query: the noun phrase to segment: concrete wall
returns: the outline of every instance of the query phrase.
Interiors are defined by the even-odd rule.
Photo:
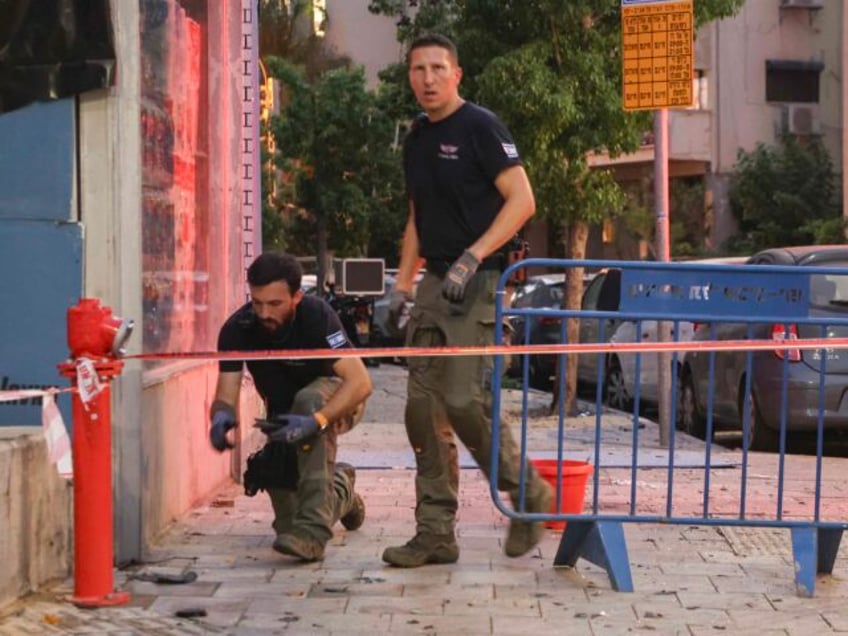
[[[48,462],[41,426],[0,427],[0,482],[6,486],[0,490],[0,584],[0,607],[26,594],[37,590],[46,582],[68,576],[71,572],[73,553],[71,528],[72,508],[72,490],[70,482],[59,477],[56,468]]]
[[[241,395],[239,434],[243,443],[232,452],[218,453],[209,445],[207,415],[215,392],[216,363],[195,365],[177,373],[172,370],[168,382],[157,382],[145,387],[142,399],[144,406],[142,415],[143,453],[141,495],[142,525],[142,544],[146,550],[158,535],[187,511],[220,489],[223,484],[242,475],[246,456],[264,442],[264,436],[252,427],[253,420],[263,412],[251,382],[245,380]]]

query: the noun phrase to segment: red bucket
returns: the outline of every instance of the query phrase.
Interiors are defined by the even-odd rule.
[[[593,474],[593,465],[586,462],[571,460],[541,459],[530,459],[531,463],[539,473],[554,489],[554,496],[550,511],[555,514],[562,513],[574,514],[583,512],[587,479]],[[566,521],[547,521],[544,525],[548,528],[558,530],[564,530]],[[561,498],[559,511],[556,510],[556,492],[559,478],[561,483]],[[558,476],[558,469],[561,464],[561,474]]]

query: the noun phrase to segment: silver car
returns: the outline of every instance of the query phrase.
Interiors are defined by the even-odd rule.
[[[839,349],[809,350],[787,348],[787,341],[798,338],[843,338],[848,336],[848,325],[828,325],[824,333],[821,325],[765,322],[750,324],[716,322],[698,326],[692,340],[724,340],[773,339],[777,347],[773,350],[757,350],[752,352],[750,383],[746,381],[746,351],[690,351],[685,355],[681,378],[682,391],[679,424],[686,432],[704,437],[710,385],[714,386],[712,400],[713,421],[718,426],[742,430],[746,410],[749,416],[749,442],[751,449],[772,450],[778,445],[783,405],[784,368],[786,371],[786,429],[793,432],[816,431],[819,422],[820,382],[824,381],[823,421],[825,429],[848,430],[848,351]],[[848,246],[804,246],[764,250],[749,258],[748,264],[848,267]],[[848,320],[848,275],[815,274],[810,277],[809,316]],[[711,355],[715,358],[711,383],[709,368]],[[748,384],[751,392],[745,395]]]
[[[638,356],[639,366],[638,378],[636,371],[637,355],[633,353],[610,353],[606,363],[604,394],[606,403],[615,409],[632,410],[638,382],[640,401],[655,405],[659,402],[658,377],[658,368],[659,355],[655,353],[645,353]],[[641,320],[641,325],[635,321],[625,319],[619,324],[609,342],[614,343],[658,343],[658,323],[654,320]],[[694,333],[693,322],[681,321],[675,326],[670,323],[670,337],[672,341],[685,342],[691,339]],[[685,262],[692,264],[708,264],[712,265],[743,264],[747,257],[742,256],[690,260]],[[680,352],[677,357],[677,374],[681,369],[684,355]]]

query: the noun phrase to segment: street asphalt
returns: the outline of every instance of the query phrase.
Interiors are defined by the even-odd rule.
[[[524,557],[510,559],[502,553],[508,519],[494,507],[488,483],[463,450],[458,538],[461,552],[458,563],[401,570],[385,565],[380,558],[385,547],[405,542],[414,534],[414,460],[404,430],[405,369],[385,363],[372,371],[376,389],[361,424],[340,440],[340,459],[357,465],[357,488],[366,502],[367,518],[360,530],[348,532],[338,525],[323,562],[302,564],[272,551],[271,508],[264,494],[249,498],[233,483],[172,527],[140,564],[115,572],[116,585],[132,594],[129,606],[89,610],[77,608],[64,600],[73,588],[72,580],[61,582],[0,610],[0,634],[230,634],[234,635],[325,634],[561,634],[815,634],[848,632],[848,550],[841,546],[832,575],[817,576],[814,598],[797,595],[790,532],[782,528],[702,525],[706,487],[710,495],[708,517],[738,518],[744,483],[745,514],[752,518],[775,518],[779,494],[784,495],[778,511],[785,518],[806,518],[814,503],[814,458],[789,456],[783,461],[784,489],[776,488],[781,466],[778,457],[710,447],[710,470],[705,470],[705,442],[677,433],[673,449],[673,487],[669,490],[669,449],[661,448],[656,424],[614,412],[594,413],[590,405],[560,425],[557,417],[545,415],[549,394],[529,392],[524,435],[529,458],[555,458],[561,443],[564,456],[601,466],[586,492],[586,510],[597,500],[601,513],[665,515],[671,500],[672,516],[692,517],[691,523],[624,523],[634,592],[615,592],[605,570],[580,558],[574,568],[552,566],[562,533],[550,530],[539,546]],[[848,458],[827,458],[822,467],[821,518],[848,520]],[[522,430],[522,394],[512,390],[504,392],[503,416],[517,434]]]

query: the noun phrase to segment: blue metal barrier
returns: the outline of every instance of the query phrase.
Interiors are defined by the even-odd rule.
[[[826,429],[848,429],[848,350],[848,307],[841,316],[838,308],[848,306],[848,268],[530,259],[511,265],[500,278],[495,325],[520,316],[525,328],[512,336],[514,344],[530,344],[530,322],[541,317],[559,319],[562,353],[550,354],[556,357],[558,395],[565,396],[567,355],[569,348],[567,320],[596,321],[599,345],[594,357],[595,408],[590,511],[573,514],[526,512],[524,473],[532,451],[528,443],[528,394],[530,354],[521,353],[522,414],[520,436],[522,482],[515,511],[501,501],[497,490],[504,356],[496,355],[493,385],[493,435],[490,486],[494,503],[506,516],[531,521],[567,521],[553,564],[574,565],[580,557],[605,568],[615,590],[632,591],[633,586],[623,526],[627,522],[788,528],[791,532],[797,594],[812,597],[817,573],[831,573],[844,529],[848,526],[848,504],[823,490],[824,440]],[[663,487],[661,500],[650,499],[639,486],[645,468],[640,466],[640,417],[643,355],[655,355],[609,342],[611,321],[633,324],[638,341],[648,320],[672,323],[675,343],[671,348],[670,399],[671,422]],[[694,408],[690,416],[698,418],[697,388],[705,389],[703,421],[697,423],[709,441],[722,418],[736,409],[742,434],[738,495],[729,501],[715,496],[711,481],[716,463],[711,443],[704,444],[701,505],[681,510],[680,497],[676,499],[675,478],[681,470],[692,470],[692,466],[681,464],[675,423],[695,427],[682,406]],[[614,305],[571,310],[508,307],[507,282],[517,270],[532,268],[561,273],[578,267],[620,272],[620,284]],[[633,355],[632,431],[628,466],[619,469],[630,483],[628,504],[605,502],[601,470],[612,470],[602,458],[604,389],[611,360]],[[815,434],[816,452],[807,494],[814,497],[807,510],[786,509],[786,445],[788,429],[798,425]],[[767,326],[774,351],[750,347],[731,354],[744,357],[736,405],[721,401],[724,380],[732,375],[721,366],[731,359],[730,349],[719,349],[720,334],[742,327],[745,341],[763,340],[755,336]],[[749,492],[751,441],[763,445],[765,437],[777,443],[776,496],[773,509]],[[803,410],[790,386],[790,364],[800,364],[809,378],[792,389],[817,392],[816,408]],[[568,451],[569,424],[563,400],[558,401],[556,457],[561,465]],[[821,301],[815,296],[817,282],[840,281],[847,297]],[[766,388],[754,373],[767,367],[782,368],[782,376]],[[767,428],[760,411],[779,414],[778,429]],[[809,347],[800,336],[809,332],[811,340],[833,340],[833,345]],[[704,325],[692,341],[685,340],[692,323]],[[839,393],[837,408],[830,408],[824,398]],[[560,474],[556,511],[563,496]],[[503,344],[502,333],[496,329],[496,344]],[[716,384],[717,363],[721,371]]]

